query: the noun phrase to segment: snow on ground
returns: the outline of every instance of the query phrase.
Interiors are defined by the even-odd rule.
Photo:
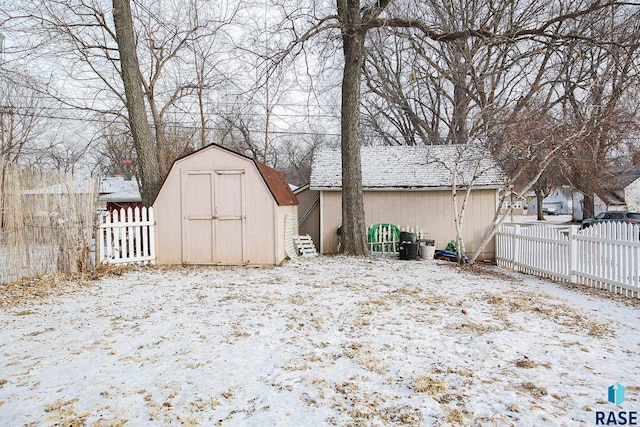
[[[0,307],[0,426],[66,426],[227,425],[231,426],[412,425],[568,426],[595,425],[596,411],[640,410],[640,310],[637,305],[521,275],[507,275],[492,267],[483,274],[461,271],[446,262],[320,257],[295,260],[276,268],[146,268],[108,277],[76,290]],[[626,400],[620,409],[607,402],[607,388],[616,382],[626,385]]]
[[[517,224],[522,225],[530,225],[541,224],[553,226],[567,226],[571,224],[578,225],[573,220],[572,215],[544,215],[544,220],[540,221],[537,219],[537,215],[508,215],[505,220],[504,224],[509,225]]]

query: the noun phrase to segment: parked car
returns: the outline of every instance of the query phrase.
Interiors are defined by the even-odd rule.
[[[556,208],[554,207],[543,207],[543,213],[549,215],[557,215],[559,214]]]
[[[607,222],[623,222],[633,224],[640,224],[640,213],[628,212],[618,212],[615,211],[611,212],[603,212],[594,217],[583,220],[582,225],[583,229],[598,223]]]

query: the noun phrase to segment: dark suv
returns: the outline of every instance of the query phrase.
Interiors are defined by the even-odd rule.
[[[640,213],[628,212],[619,212],[614,211],[610,212],[603,212],[594,217],[583,220],[582,225],[583,229],[595,224],[605,222],[623,222],[633,224],[640,224]]]

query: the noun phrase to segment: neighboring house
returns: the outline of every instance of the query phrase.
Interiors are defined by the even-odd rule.
[[[156,219],[156,251],[158,264],[264,265],[280,264],[286,257],[285,246],[293,243],[292,235],[297,234],[297,200],[282,174],[263,164],[218,145],[212,144],[175,161],[153,205]]]
[[[554,189],[549,196],[545,197],[542,202],[543,212],[554,212],[560,215],[569,215],[573,214],[574,204],[574,199],[573,201],[575,190],[570,186],[559,186]],[[534,191],[527,194],[527,208],[528,214],[537,215],[538,212],[537,199]]]
[[[640,212],[640,176],[632,181],[624,188],[624,195],[628,211],[635,212]]]
[[[77,179],[69,180],[66,182],[49,185],[42,185],[22,192],[23,195],[28,196],[40,197],[53,196],[62,196],[69,197],[73,195],[82,195],[88,197],[93,197],[97,192],[95,179]]]
[[[469,149],[461,158],[458,145],[435,145],[416,147],[401,146],[365,147],[361,149],[363,192],[366,224],[390,223],[399,226],[421,229],[434,239],[437,248],[445,248],[448,242],[456,238],[452,198],[453,171],[457,162],[459,166],[458,185],[462,187],[471,184],[472,188],[465,216],[463,232],[467,250],[470,254],[478,248],[494,217],[498,204],[498,192],[505,179],[503,172],[485,152],[478,148]],[[319,213],[316,219],[321,253],[337,253],[337,231],[341,224],[341,155],[339,150],[321,150],[315,153],[312,165],[311,179],[308,191],[318,193]],[[492,259],[496,251],[492,241],[485,249],[481,258]],[[459,195],[461,204],[465,191],[461,188]],[[308,199],[314,200],[313,194]]]
[[[142,199],[139,191],[139,187],[135,177],[127,178],[120,176],[114,177],[105,177],[100,180],[99,187],[99,196],[98,200],[102,207],[110,212],[114,210],[118,210],[122,208],[129,208],[142,207]]]
[[[624,210],[636,212],[640,212],[640,163],[634,165],[620,166],[611,168],[602,180],[603,186],[603,190],[597,193],[607,207],[606,211],[619,210]]]
[[[619,166],[613,167],[604,174],[600,181],[600,188],[594,196],[594,216],[606,211],[623,211],[640,212],[640,163],[635,165]],[[574,197],[574,220],[581,220],[585,219],[583,213],[583,194],[577,193]]]
[[[523,215],[527,214],[527,208],[526,197],[521,197],[512,192],[508,192],[502,204],[501,213],[504,215],[509,213],[509,207],[513,207],[509,215]]]
[[[621,199],[607,191],[601,191],[600,193],[594,195],[594,216],[602,212],[611,211],[623,211],[627,210],[626,204]],[[585,217],[583,208],[584,196],[581,192],[575,192],[573,196],[573,219],[577,221],[582,221]]]

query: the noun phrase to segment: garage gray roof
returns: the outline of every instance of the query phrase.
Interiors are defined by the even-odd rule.
[[[505,175],[487,151],[478,146],[466,147],[455,145],[435,145],[431,146],[395,146],[361,147],[363,188],[410,188],[451,187],[453,180],[453,172],[458,164],[458,185],[464,186],[471,185],[478,187],[498,187],[505,181]],[[315,153],[312,165],[310,188],[340,188],[342,183],[341,176],[341,151],[324,149]]]

